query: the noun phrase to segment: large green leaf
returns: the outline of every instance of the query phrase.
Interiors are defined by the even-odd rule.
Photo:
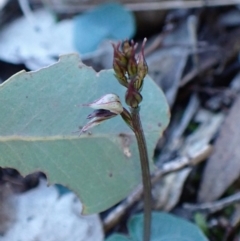
[[[84,134],[80,137],[74,131],[87,122],[86,116],[93,111],[88,108],[79,107],[79,104],[88,103],[108,93],[117,93],[124,102],[125,88],[121,87],[115,78],[112,70],[102,71],[98,74],[91,68],[87,67],[80,62],[78,55],[70,54],[61,57],[58,63],[34,72],[20,72],[14,75],[0,86],[0,166],[15,168],[24,175],[38,171],[46,173],[50,184],[59,183],[73,190],[80,198],[83,203],[83,213],[90,213],[98,212],[108,208],[122,199],[141,181],[139,158],[134,134],[119,116],[108,121],[92,130],[92,135]],[[150,157],[152,157],[156,143],[169,121],[168,107],[163,93],[150,78],[146,76],[144,87],[142,92],[144,99],[141,105],[141,113]]]
[[[114,234],[112,235],[107,239],[105,240],[108,241],[132,241],[132,239],[130,239],[127,237],[123,235],[118,234]]]
[[[170,214],[158,212],[152,212],[152,222],[151,241],[206,241],[208,240],[197,226],[183,219],[174,216]],[[114,234],[105,241],[142,241],[143,233],[143,214],[139,214],[132,217],[128,224],[129,234],[130,232],[130,239],[124,236],[119,234]]]

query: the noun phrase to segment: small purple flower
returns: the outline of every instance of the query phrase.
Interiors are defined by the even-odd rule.
[[[95,109],[92,113],[88,115],[87,119],[89,119],[89,122],[81,129],[80,134],[100,124],[104,121],[108,119],[112,118],[123,112],[123,108],[119,98],[117,95],[113,94],[106,94],[100,98],[90,103],[82,105],[87,106],[92,108]]]

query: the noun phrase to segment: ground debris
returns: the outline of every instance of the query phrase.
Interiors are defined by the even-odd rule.
[[[225,191],[240,175],[240,151],[239,147],[240,139],[240,131],[239,127],[240,117],[239,113],[240,105],[240,97],[238,97],[235,102],[228,114],[224,123],[221,128],[220,134],[216,141],[214,149],[215,149],[214,153],[208,161],[206,167],[204,171],[201,185],[198,197],[198,200],[201,202],[211,201],[215,200],[221,196]]]

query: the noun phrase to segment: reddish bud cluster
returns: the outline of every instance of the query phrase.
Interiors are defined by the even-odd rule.
[[[135,54],[137,46],[133,41],[129,42],[128,40],[123,42],[121,50],[119,49],[121,44],[113,45],[114,51],[113,70],[114,68],[116,78],[118,79],[119,83],[127,88],[125,98],[126,102],[129,106],[133,108],[137,108],[139,104],[142,100],[142,97],[140,93],[142,89],[144,77],[145,77],[148,71],[148,67],[145,60],[144,53],[144,47],[147,39],[144,39],[141,49],[141,51],[137,58],[136,58]]]

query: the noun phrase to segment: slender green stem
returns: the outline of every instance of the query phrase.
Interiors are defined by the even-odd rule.
[[[137,140],[140,157],[142,174],[143,189],[144,199],[144,232],[143,237],[144,237],[143,241],[150,241],[151,235],[151,218],[152,200],[151,187],[151,183],[149,165],[147,149],[144,134],[142,127],[139,113],[140,107],[136,108],[131,108],[132,122],[133,127],[135,134]]]

